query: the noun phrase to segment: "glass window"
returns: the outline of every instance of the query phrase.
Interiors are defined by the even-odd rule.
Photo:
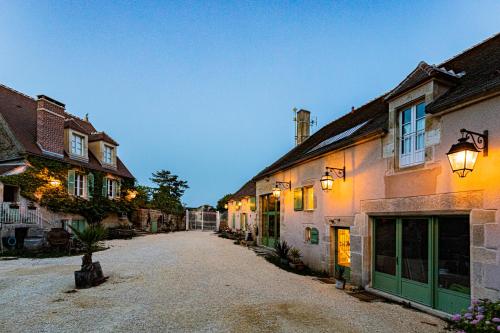
[[[112,198],[114,197],[115,185],[115,181],[112,179],[107,178],[107,185],[108,197]]]
[[[459,292],[466,294],[470,294],[470,240],[469,221],[468,217],[448,217],[444,218],[439,218],[438,225],[438,282],[439,288],[443,288]]]
[[[350,267],[350,229],[338,228],[337,231],[337,265],[346,267]]]
[[[304,209],[307,210],[313,210],[314,208],[314,194],[313,187],[311,186],[309,187],[304,187],[303,189],[303,193]]]
[[[425,103],[422,102],[405,109],[400,114],[400,166],[408,166],[423,163],[425,155]]]
[[[428,249],[428,219],[402,219],[402,277],[407,279],[424,283],[428,283],[428,262],[429,258]]]
[[[293,194],[294,192],[294,210],[297,211],[301,211],[303,208],[303,188],[295,188]]]
[[[74,195],[78,197],[82,197],[84,196],[85,180],[85,176],[82,174],[75,174],[75,178]]]
[[[311,238],[311,229],[310,227],[306,227],[305,230],[304,234],[304,238],[305,242],[310,242]]]
[[[375,226],[375,271],[392,275],[396,275],[396,223],[395,219],[377,219]]]
[[[74,133],[72,133],[71,144],[71,153],[75,155],[82,156],[84,155],[84,149],[83,151],[84,141],[84,137],[76,134]]]
[[[103,157],[104,163],[110,164],[113,164],[113,147],[105,145],[104,148],[104,159]]]

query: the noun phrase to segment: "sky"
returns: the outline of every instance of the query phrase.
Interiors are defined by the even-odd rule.
[[[182,200],[188,205],[214,204],[223,194],[235,192],[240,186],[293,147],[294,143],[293,107],[309,109],[318,122],[313,132],[342,115],[393,88],[423,60],[431,64],[438,64],[498,32],[500,27],[500,1],[142,1],[0,1],[0,83],[32,96],[45,94],[66,104],[67,111],[81,117],[88,113],[91,121],[98,130],[104,130],[119,142],[118,154],[141,184],[152,185],[149,179],[153,171],[166,169],[188,181],[190,187]]]

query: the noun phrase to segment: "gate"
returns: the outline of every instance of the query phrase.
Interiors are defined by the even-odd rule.
[[[186,210],[186,230],[214,231],[218,230],[220,221],[220,217],[219,212],[203,211],[192,211]]]

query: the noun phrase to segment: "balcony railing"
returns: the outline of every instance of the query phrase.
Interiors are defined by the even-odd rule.
[[[33,206],[24,204],[7,202],[2,202],[4,203],[0,203],[0,223],[5,224],[36,224],[41,226],[43,224],[43,220],[36,206]]]

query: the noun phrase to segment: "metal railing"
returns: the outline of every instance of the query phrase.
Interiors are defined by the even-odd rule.
[[[0,223],[5,224],[26,224],[43,225],[43,218],[39,213],[37,207],[24,204],[3,202],[4,203],[0,203]]]

